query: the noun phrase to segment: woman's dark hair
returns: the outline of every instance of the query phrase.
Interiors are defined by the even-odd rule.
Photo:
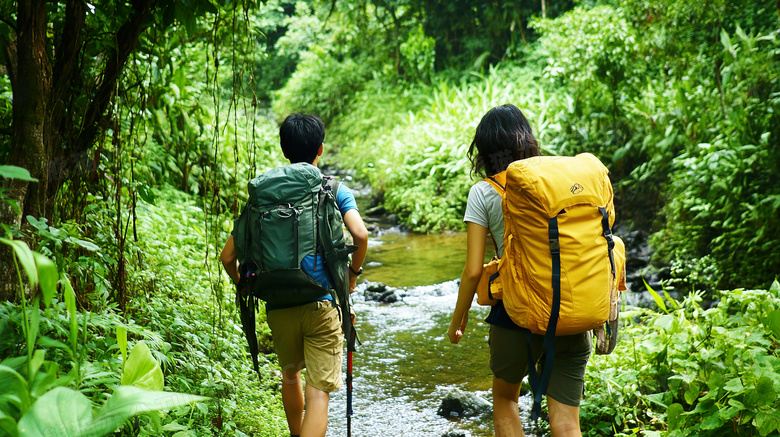
[[[507,104],[493,108],[484,115],[477,127],[474,138],[469,148],[468,155],[472,165],[471,172],[486,177],[506,170],[510,163],[517,160],[541,155],[538,143],[533,134],[530,124],[519,108],[511,104]]]
[[[288,160],[292,163],[304,162],[308,163],[312,163],[317,156],[320,147],[323,143],[325,135],[324,125],[321,119],[314,115],[297,113],[290,115],[285,119],[280,127],[280,144],[283,151]]]

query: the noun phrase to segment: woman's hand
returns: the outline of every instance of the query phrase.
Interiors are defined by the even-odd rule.
[[[465,331],[467,325],[468,319],[468,312],[466,312],[459,324],[454,318],[452,321],[447,334],[449,339],[452,344],[457,344],[462,337]]]
[[[483,226],[473,223],[468,223],[467,228],[467,246],[466,261],[460,283],[456,305],[448,332],[448,336],[452,344],[457,344],[465,332],[468,321],[468,314],[473,300],[477,285],[482,273],[485,246],[488,230]]]

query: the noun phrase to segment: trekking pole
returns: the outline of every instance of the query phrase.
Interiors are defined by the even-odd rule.
[[[353,386],[352,388],[353,352],[355,349],[355,337],[356,335],[354,329],[353,329],[347,343],[347,409],[346,413],[347,417],[347,437],[351,437],[351,418],[353,413],[352,404]]]

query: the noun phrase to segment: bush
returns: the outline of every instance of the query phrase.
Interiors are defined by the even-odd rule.
[[[583,435],[609,435],[684,436],[769,435],[780,430],[780,398],[776,395],[780,389],[780,361],[777,347],[780,340],[780,285],[776,280],[769,290],[736,290],[721,293],[718,306],[705,310],[700,306],[701,294],[692,293],[680,303],[668,299],[663,306],[667,311],[661,314],[641,310],[621,313],[621,319],[639,318],[640,324],[624,326],[619,343],[612,355],[593,357],[586,373],[586,389],[588,393],[581,406]]]

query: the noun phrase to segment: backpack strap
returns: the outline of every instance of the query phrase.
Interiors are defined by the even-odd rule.
[[[483,181],[488,183],[503,197],[505,193],[506,179],[506,170],[498,173],[483,179]],[[498,246],[494,234],[493,236],[491,232],[491,238],[493,242],[494,248],[497,256],[501,256],[498,252]],[[496,279],[491,277],[490,282]],[[492,276],[498,277],[498,273]]]
[[[535,360],[531,352],[531,332],[527,331],[527,344],[529,360],[529,376],[530,384],[533,390],[534,400],[530,420],[535,421],[540,417],[542,396],[546,393],[551,376],[555,355],[554,343],[561,302],[561,264],[558,222],[557,215],[549,220],[549,243],[552,260],[552,277],[553,299],[547,328],[545,333],[542,347],[545,355],[545,360],[542,366],[541,375],[537,374],[535,367]]]
[[[506,190],[506,170],[483,179],[486,182],[490,183],[494,188],[497,192],[503,196]]]
[[[358,249],[355,245],[344,245],[344,247],[335,247],[330,237],[331,230],[329,227],[330,221],[326,215],[330,213],[325,206],[328,201],[327,197],[331,191],[335,202],[340,185],[339,181],[323,175],[323,188],[320,192],[319,214],[319,224],[324,226],[318,228],[318,239],[322,247],[326,266],[333,282],[336,297],[341,308],[342,327],[347,343],[347,351],[355,351],[355,341],[360,342],[355,334],[351,316],[349,282],[347,276],[348,255]]]
[[[602,219],[603,235],[606,240],[608,244],[608,254],[610,262],[613,279],[616,278],[616,270],[614,256],[613,251],[615,244],[609,223],[609,216],[607,210],[603,206],[598,208],[602,215]]]

